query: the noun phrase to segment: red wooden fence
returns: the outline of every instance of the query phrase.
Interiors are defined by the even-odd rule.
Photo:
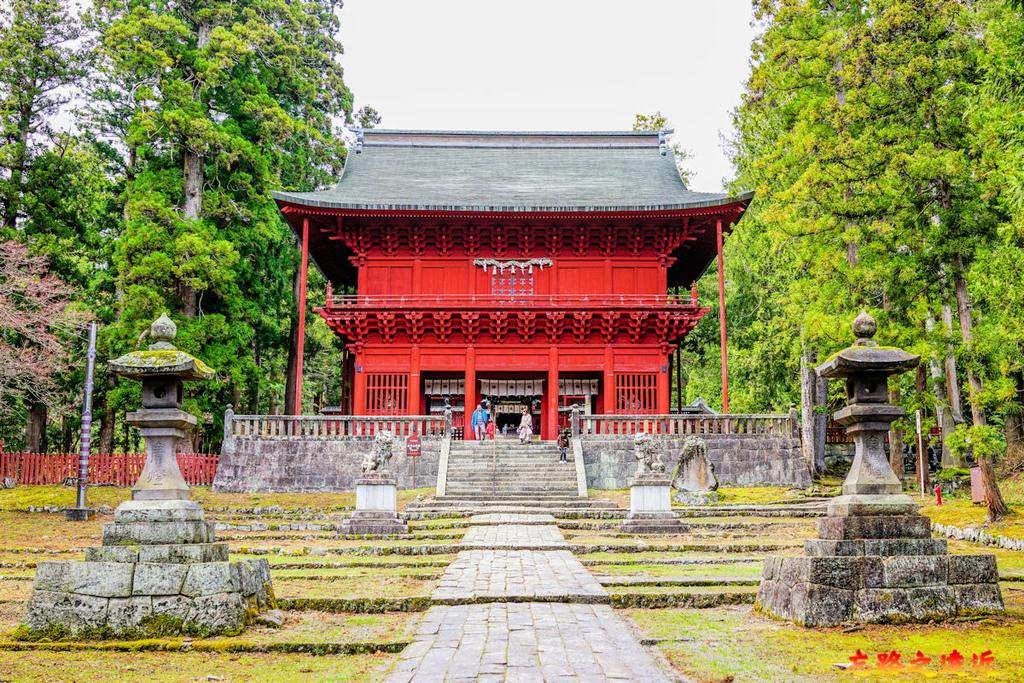
[[[60,484],[67,478],[77,478],[78,453],[57,453],[41,454],[0,452],[0,475],[3,479],[12,478],[22,485]],[[103,453],[90,455],[89,470],[89,483],[122,486],[132,486],[136,482],[145,462],[145,453]],[[212,485],[220,454],[180,453],[177,457],[179,466],[187,483],[191,485]]]

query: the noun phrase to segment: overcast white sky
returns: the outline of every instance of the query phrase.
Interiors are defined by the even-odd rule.
[[[730,110],[737,105],[748,70],[749,46],[754,33],[750,0],[632,0],[628,3],[598,0],[346,0],[340,15],[346,82],[355,95],[356,109],[368,103],[381,112],[383,128],[470,130],[629,130],[636,114],[660,110],[674,126],[677,140],[694,155],[687,165],[696,172],[690,188],[716,192],[733,173],[722,146],[721,135],[732,136]]]

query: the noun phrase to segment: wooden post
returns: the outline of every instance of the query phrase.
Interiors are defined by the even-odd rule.
[[[668,377],[666,380],[668,384],[668,412],[672,413],[672,379],[675,375],[676,353],[675,349],[668,352]]]
[[[668,365],[670,356],[666,350],[659,358],[659,362],[657,378],[657,412],[664,415],[670,412],[670,376]]]
[[[294,415],[302,415],[302,388],[305,323],[307,288],[308,249],[309,233],[309,217],[303,217],[302,250],[300,285],[299,317],[296,362],[296,382]]]
[[[616,401],[616,394],[614,368],[614,356],[612,346],[606,346],[604,354],[604,410],[605,414],[614,414],[617,408]]]
[[[552,346],[549,351],[548,385],[546,394],[547,400],[547,407],[544,424],[542,426],[542,439],[556,439],[558,430],[559,388],[558,355],[558,347]]]
[[[472,419],[472,415],[475,410],[477,401],[475,362],[475,348],[472,346],[467,346],[466,353],[465,386],[464,411],[464,440],[471,440],[475,439],[471,423]]]
[[[726,332],[725,290],[724,275],[723,234],[722,220],[720,216],[716,221],[717,231],[718,272],[720,315],[720,336],[721,358],[723,414],[729,414],[728,395],[728,372],[727,365]]]
[[[352,398],[353,410],[353,415],[360,416],[366,415],[366,374],[363,366],[364,360],[363,350],[357,347],[354,358],[353,387],[353,394]]]
[[[420,348],[418,344],[413,344],[410,351],[410,371],[408,389],[408,414],[413,415],[420,415],[421,407],[421,393]]]
[[[682,360],[681,348],[677,348],[675,353],[676,359],[675,367],[676,369],[676,384],[677,404],[679,412],[682,413],[682,408],[684,403],[683,394],[682,369],[681,370]]]

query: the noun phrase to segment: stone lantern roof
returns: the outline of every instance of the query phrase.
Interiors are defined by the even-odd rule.
[[[182,381],[201,381],[213,379],[215,371],[200,360],[177,348],[170,343],[176,336],[176,324],[164,313],[150,326],[150,335],[155,341],[148,350],[131,352],[108,362],[108,369],[116,375],[139,381],[156,377],[174,377]]]
[[[920,356],[895,347],[882,347],[873,339],[876,329],[876,322],[867,312],[862,310],[853,323],[853,329],[856,339],[854,345],[836,353],[817,368],[818,375],[828,378],[848,378],[854,375],[869,374],[887,376],[897,374],[916,368],[920,361]]]

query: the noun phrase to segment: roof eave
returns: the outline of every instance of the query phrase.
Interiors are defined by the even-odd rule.
[[[580,206],[495,206],[431,205],[365,204],[326,201],[314,199],[294,193],[273,191],[272,195],[282,209],[287,205],[324,210],[391,211],[414,211],[460,213],[570,213],[661,212],[720,207],[738,204],[747,205],[755,196],[753,191],[733,196],[724,195],[715,199],[674,204],[656,205]]]

